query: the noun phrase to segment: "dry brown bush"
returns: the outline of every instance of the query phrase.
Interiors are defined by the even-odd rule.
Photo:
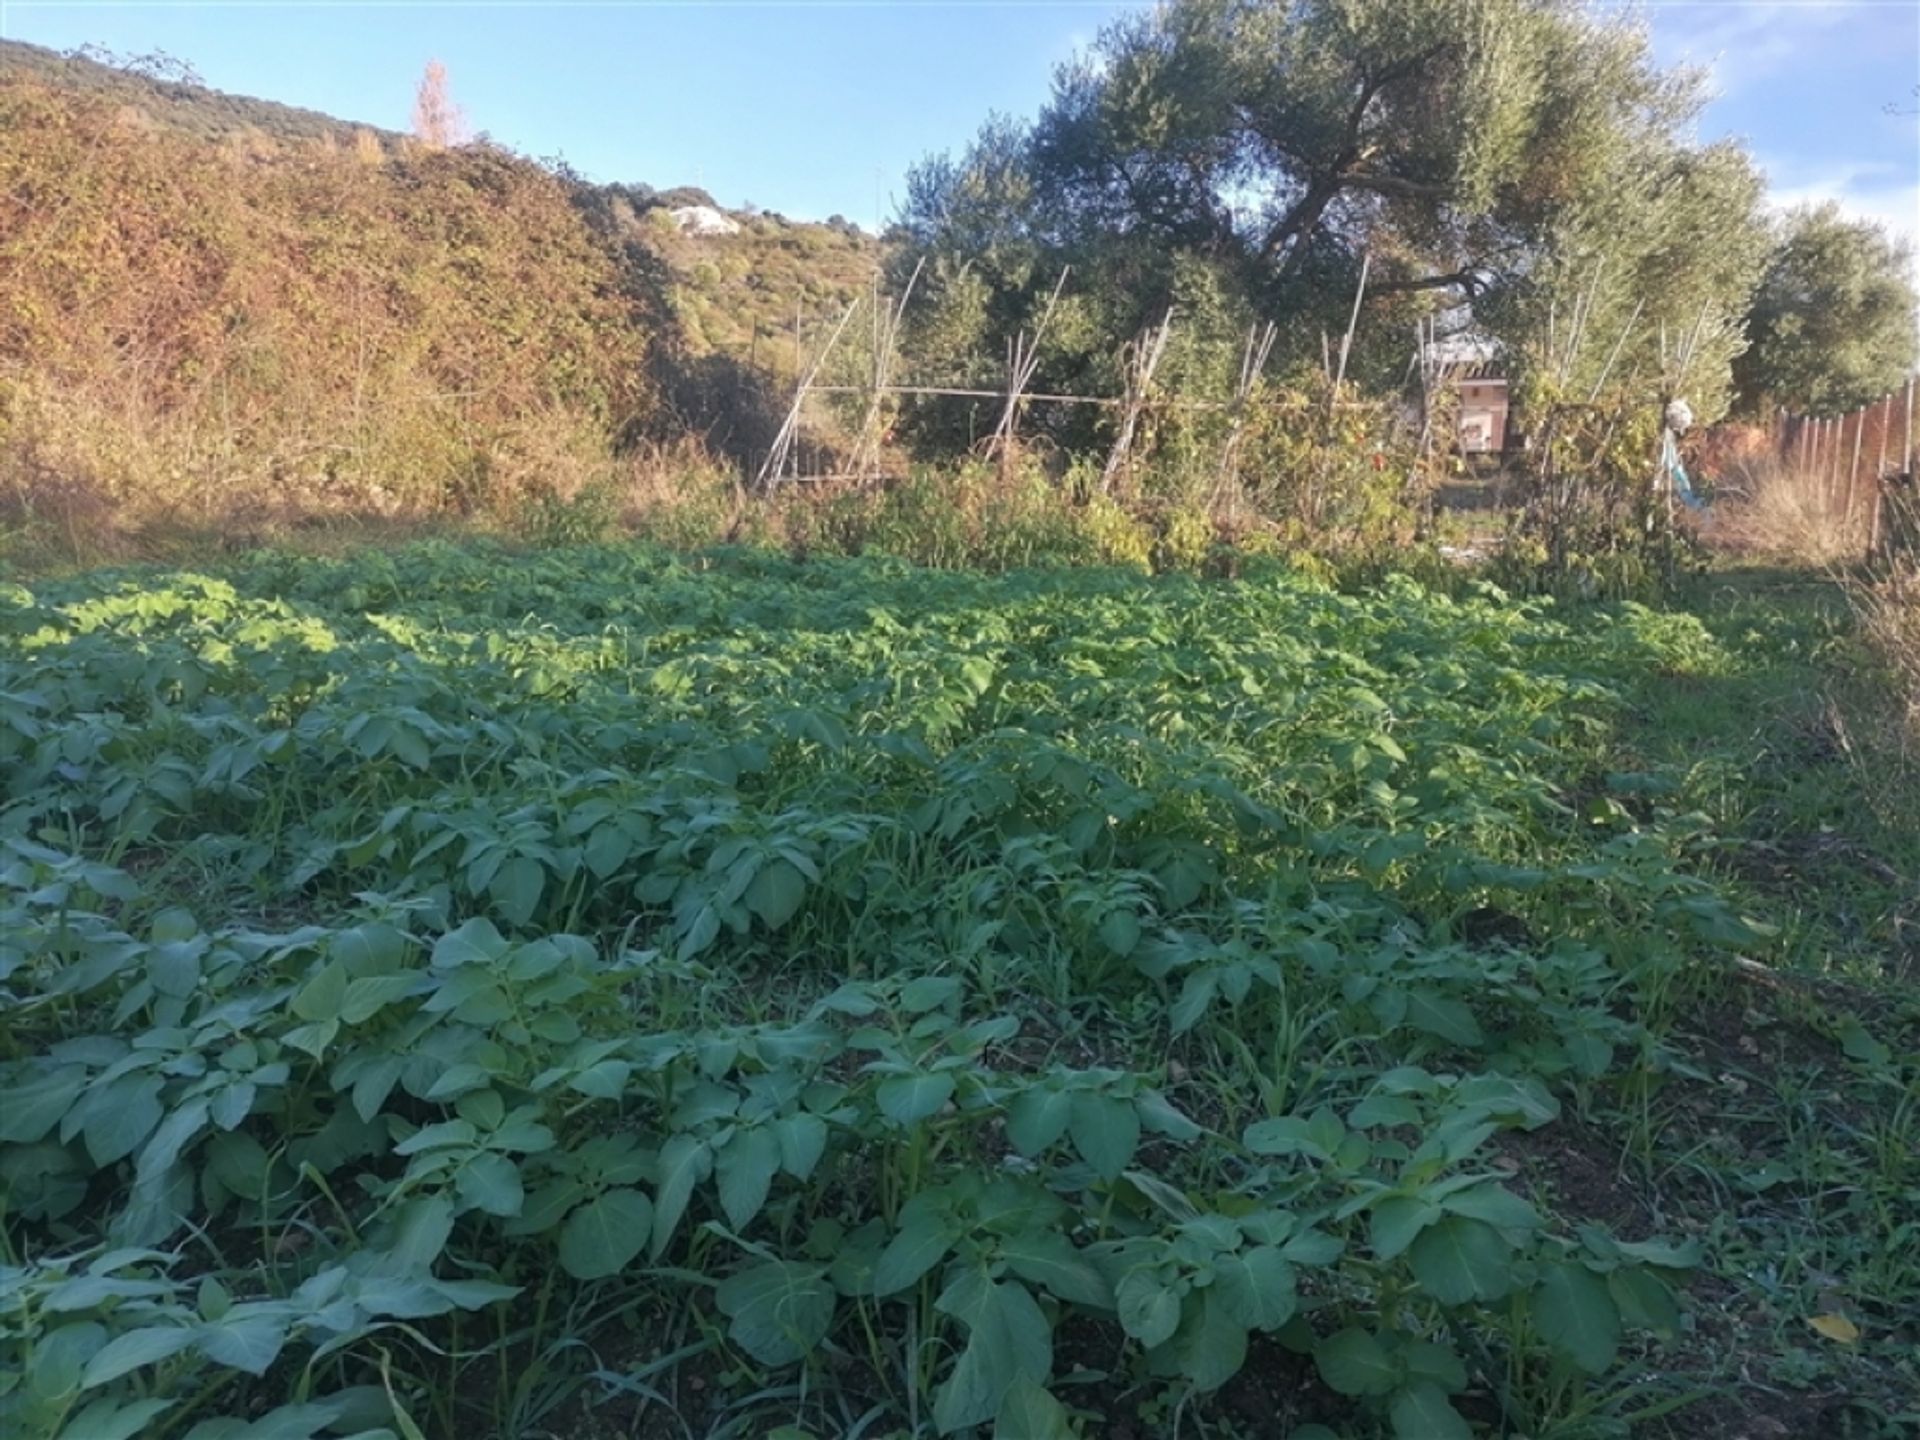
[[[1870,583],[1854,585],[1852,595],[1861,627],[1877,659],[1886,667],[1895,701],[1892,710],[1900,752],[1911,762],[1920,763],[1920,573],[1908,568]]]
[[[224,148],[175,130],[124,121],[117,105],[21,78],[0,81],[0,399],[0,520],[82,556],[111,551],[142,531],[300,523],[315,515],[409,518],[511,514],[533,492],[569,494],[610,477],[616,439],[652,410],[649,330],[618,259],[591,233],[562,180],[531,163],[485,147],[403,154],[375,167],[360,149],[256,136]]]

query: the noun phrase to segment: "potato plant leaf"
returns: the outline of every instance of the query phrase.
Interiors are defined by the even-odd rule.
[[[1323,1380],[1337,1393],[1349,1396],[1381,1396],[1389,1393],[1400,1383],[1401,1371],[1374,1335],[1364,1330],[1349,1327],[1319,1342],[1314,1351],[1315,1363]]]
[[[711,1173],[713,1165],[713,1149],[704,1141],[685,1133],[671,1136],[662,1147],[658,1161],[659,1177],[654,1198],[652,1216],[651,1253],[656,1260],[663,1254],[680,1222],[697,1185]]]
[[[761,866],[745,892],[745,904],[772,930],[780,930],[796,914],[805,896],[807,885],[806,879],[794,865],[783,859],[777,859]]]
[[[1496,1229],[1484,1221],[1451,1215],[1419,1233],[1407,1253],[1415,1277],[1429,1294],[1447,1306],[1499,1299],[1512,1288],[1511,1249]]]
[[[1115,1290],[1118,1315],[1123,1328],[1144,1347],[1152,1350],[1173,1336],[1181,1321],[1181,1296],[1156,1269],[1143,1267],[1131,1271],[1118,1282]]]
[[[890,1077],[881,1082],[877,1090],[878,1103],[882,1112],[901,1126],[910,1126],[937,1113],[953,1095],[956,1082],[950,1072],[915,1073]]]
[[[1606,1283],[1583,1265],[1559,1261],[1545,1268],[1530,1298],[1534,1321],[1542,1338],[1589,1374],[1601,1374],[1614,1363],[1621,1336],[1620,1315]]]
[[[766,1127],[754,1126],[736,1130],[729,1142],[717,1151],[714,1163],[721,1206],[732,1228],[742,1230],[765,1205],[771,1182],[781,1165],[781,1146],[774,1133]]]
[[[1023,1373],[1008,1387],[995,1420],[993,1440],[1073,1440],[1074,1433],[1065,1408],[1043,1386]]]
[[[968,1338],[947,1379],[937,1390],[932,1414],[941,1435],[993,1420],[1014,1384],[1022,1377],[1044,1384],[1052,1368],[1052,1328],[1032,1295],[1020,1283],[991,1281],[978,1271],[965,1272],[939,1298],[936,1307],[964,1323]]]
[[[1472,1429],[1453,1406],[1444,1391],[1430,1381],[1416,1380],[1396,1391],[1389,1400],[1388,1411],[1396,1440],[1471,1440]]]
[[[645,1248],[653,1228],[654,1207],[645,1195],[631,1188],[609,1189],[573,1211],[561,1227],[558,1253],[561,1266],[576,1279],[593,1280],[617,1274]]]
[[[1075,1148],[1098,1175],[1107,1180],[1117,1179],[1129,1164],[1139,1143],[1141,1128],[1139,1116],[1132,1101],[1082,1090],[1072,1096],[1069,1113],[1068,1132]]]
[[[761,1363],[775,1367],[802,1360],[829,1332],[837,1300],[822,1266],[772,1260],[733,1273],[716,1288],[715,1301],[729,1321],[728,1336]]]

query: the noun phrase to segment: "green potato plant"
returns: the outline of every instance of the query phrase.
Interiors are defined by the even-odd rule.
[[[426,546],[334,562],[266,554],[216,576],[108,572],[0,594],[0,1423],[26,1438],[505,1434],[610,1394],[659,1400],[674,1375],[701,1377],[713,1430],[1068,1437],[1097,1431],[1116,1403],[1203,1414],[1259,1354],[1297,1355],[1325,1419],[1410,1440],[1587,1415],[1632,1358],[1682,1326],[1691,1245],[1612,1234],[1518,1190],[1504,1147],[1661,1075],[1663,1006],[1690,965],[1765,937],[1694,862],[1714,837],[1653,775],[1606,770],[1617,676],[1703,651],[1698,632],[1633,607],[1575,616],[1487,589],[1453,598],[1398,580],[1354,596],[1278,566],[1227,583],[1099,570],[984,576],[735,553],[690,561],[625,547],[522,555]]]

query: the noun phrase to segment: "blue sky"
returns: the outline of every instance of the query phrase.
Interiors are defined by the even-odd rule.
[[[1126,6],[1070,0],[950,0],[843,3],[833,0],[551,3],[229,0],[189,5],[141,0],[0,0],[0,35],[64,49],[93,41],[125,54],[161,50],[189,62],[213,85],[403,129],[421,68],[438,57],[474,127],[527,154],[563,157],[594,179],[704,184],[725,204],[755,203],[799,218],[842,214],[868,227],[891,209],[908,166],[929,151],[961,144],[990,109],[1029,115],[1044,99],[1051,70]],[[1836,197],[1851,210],[1920,236],[1920,115],[1887,116],[1883,107],[1920,110],[1920,0],[1748,3],[1744,0],[1658,0],[1641,8],[1663,59],[1711,64],[1717,96],[1703,130],[1745,138],[1783,203]]]

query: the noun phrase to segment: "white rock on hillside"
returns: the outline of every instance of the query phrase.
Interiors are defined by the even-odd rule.
[[[669,214],[682,233],[700,237],[735,235],[741,232],[740,224],[718,209],[703,205],[692,205],[670,209]]]

